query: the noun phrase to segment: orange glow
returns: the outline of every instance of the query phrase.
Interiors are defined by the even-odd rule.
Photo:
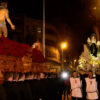
[[[62,50],[63,49],[66,49],[68,46],[66,42],[63,42],[61,45]]]

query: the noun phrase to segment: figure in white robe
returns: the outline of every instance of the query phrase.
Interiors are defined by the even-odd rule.
[[[86,82],[86,90],[87,94],[86,98],[90,100],[94,100],[98,99],[98,92],[97,85],[96,78],[85,78]]]
[[[70,78],[71,92],[72,100],[76,100],[77,98],[77,100],[82,98],[82,93],[81,89],[82,85],[82,81],[80,80],[80,76],[79,78],[77,72],[73,72],[73,77]]]
[[[89,77],[85,78],[86,84],[86,90],[87,94],[86,98],[89,100],[95,100],[99,98],[98,95],[98,91],[96,78],[93,78],[93,72],[91,71],[88,72],[88,76]]]
[[[70,80],[72,93],[72,97],[81,98],[82,98],[82,90],[81,92],[82,83],[80,79],[81,78],[77,78],[71,77]]]

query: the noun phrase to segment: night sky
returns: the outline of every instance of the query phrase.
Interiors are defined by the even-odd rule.
[[[93,31],[93,27],[95,24],[95,17],[91,11],[91,8],[95,6],[97,4],[93,1],[98,1],[96,0],[45,0],[46,2],[46,22],[51,24],[55,26],[59,32],[59,34],[58,34],[60,38],[59,40],[62,41],[64,40],[68,42],[69,44],[69,50],[68,48],[67,52],[71,52],[71,54],[75,56],[80,55],[80,54],[82,51],[83,43],[85,43],[88,36],[91,36],[89,35],[95,31]],[[42,15],[43,5],[42,0],[25,0],[23,3],[22,0],[13,0],[11,3],[11,0],[8,0],[8,7],[10,11],[10,15],[12,13],[20,13],[24,15],[35,19],[39,19],[42,20]]]

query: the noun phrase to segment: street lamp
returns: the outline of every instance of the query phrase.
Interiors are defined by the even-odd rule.
[[[63,54],[63,50],[67,48],[67,44],[68,43],[64,42],[61,44],[62,56],[62,60],[61,65],[62,63],[61,69],[64,69],[64,65]]]
[[[43,0],[43,54],[45,58],[45,0]]]

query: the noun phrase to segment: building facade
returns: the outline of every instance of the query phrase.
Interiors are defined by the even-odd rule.
[[[26,43],[30,45],[31,45],[37,41],[41,41],[40,42],[42,46],[43,36],[43,24],[41,20],[31,19],[33,18],[23,17],[22,15],[22,18],[14,17],[11,19],[15,21],[16,29],[14,32],[9,28],[9,34],[10,32],[9,36],[10,38],[17,41]],[[61,63],[60,60],[60,53],[57,45],[59,41],[58,37],[57,39],[57,33],[58,35],[57,29],[53,26],[49,24],[46,24],[45,37],[46,37],[45,41],[46,45],[46,51],[45,49],[46,55],[46,65],[47,65],[50,72],[55,72],[53,73],[58,72],[56,73],[60,72]]]

